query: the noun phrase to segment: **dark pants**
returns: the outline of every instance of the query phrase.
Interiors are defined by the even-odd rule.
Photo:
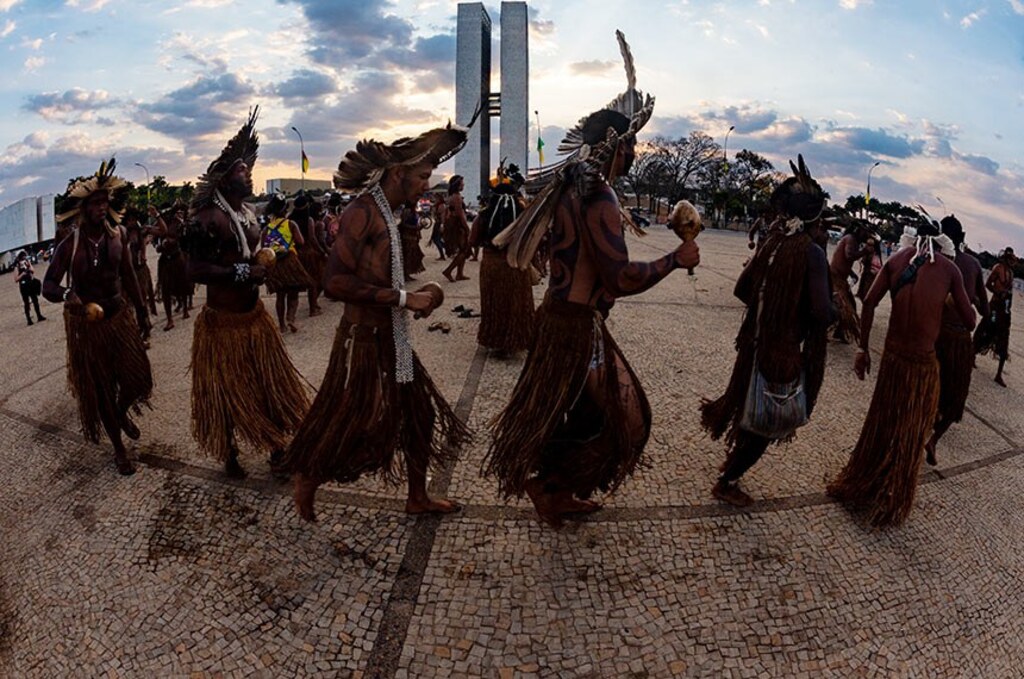
[[[27,289],[28,286],[21,286],[21,292],[23,300],[25,316],[29,323],[32,323],[32,319],[30,313],[30,302],[33,306],[38,320],[42,320],[42,315],[40,310],[38,294],[35,294]]]
[[[738,432],[735,447],[727,461],[725,469],[719,479],[726,482],[734,482],[744,475],[762,456],[772,440],[741,430]]]

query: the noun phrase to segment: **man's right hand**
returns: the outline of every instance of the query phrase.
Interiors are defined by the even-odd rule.
[[[267,271],[265,267],[261,265],[250,265],[249,274],[250,281],[258,285],[263,283],[266,279]]]
[[[415,317],[420,318],[427,318],[434,310],[434,303],[433,296],[425,292],[408,292],[406,298],[406,308],[414,312]]]
[[[695,241],[684,242],[676,249],[675,254],[676,262],[681,268],[692,269],[699,265],[700,259],[699,248]]]
[[[755,249],[755,243],[753,240],[749,240],[751,241],[748,241],[748,249],[752,249],[751,250]]]
[[[858,350],[855,356],[854,366],[854,370],[859,380],[864,381],[866,375],[870,374],[871,364],[870,354],[866,351],[862,350]]]

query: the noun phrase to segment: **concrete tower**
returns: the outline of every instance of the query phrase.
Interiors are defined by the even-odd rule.
[[[528,12],[526,2],[502,2],[500,22],[501,30],[500,60],[501,70],[501,93],[491,92],[491,20],[482,3],[459,3],[457,18],[456,119],[460,125],[469,121],[478,106],[483,107],[480,118],[472,130],[466,148],[455,157],[455,172],[465,177],[465,197],[471,205],[487,185],[491,170],[490,143],[490,119],[500,117],[500,154],[510,162],[517,164],[525,175],[528,168],[529,108],[528,85],[529,75],[528,52]]]
[[[480,118],[470,131],[467,145],[455,158],[455,173],[465,177],[464,196],[468,204],[473,204],[482,187],[487,185],[490,163],[490,117],[488,109],[491,97],[491,20],[482,3],[459,3],[457,21],[456,77],[456,123],[464,125],[471,119],[478,106],[484,107]]]

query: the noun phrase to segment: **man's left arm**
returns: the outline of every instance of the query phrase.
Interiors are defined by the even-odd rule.
[[[975,274],[976,278],[974,289],[976,298],[975,303],[976,307],[982,318],[987,318],[991,312],[988,297],[985,291],[984,282],[981,268],[978,266]]]
[[[969,330],[973,330],[977,322],[977,318],[963,283],[963,278],[959,268],[954,265],[951,270],[950,291],[952,295],[955,308],[961,320]]]
[[[891,284],[890,279],[893,270],[891,264],[892,258],[884,264],[864,299],[861,315],[860,348],[856,351],[854,367],[855,372],[860,380],[864,380],[866,374],[870,373],[871,362],[870,355],[870,334],[872,329],[875,309],[881,300],[890,289]]]
[[[122,284],[135,308],[138,321],[141,326],[145,327],[148,317],[148,313],[131,259],[131,249],[127,238],[122,231],[121,239],[122,253],[120,260],[120,275]]]
[[[832,320],[832,303],[829,291],[829,268],[827,258],[823,250],[818,246],[812,243],[808,253],[808,267],[807,271],[811,318],[814,325],[821,327],[830,325]]]

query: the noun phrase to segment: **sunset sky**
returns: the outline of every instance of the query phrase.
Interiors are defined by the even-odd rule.
[[[964,221],[970,245],[993,250],[1009,243],[1024,251],[1024,0],[813,0],[749,0],[741,2],[702,2],[698,0],[537,0],[531,5],[531,109],[540,109],[545,140],[552,152],[565,128],[621,91],[625,82],[613,30],[622,29],[632,45],[639,72],[639,87],[657,96],[655,116],[645,133],[678,136],[700,129],[721,141],[730,124],[729,153],[747,148],[767,156],[780,169],[800,152],[836,202],[863,191],[869,166],[881,160],[871,177],[874,198],[922,204],[934,215],[941,214],[940,199]],[[0,64],[4,71],[0,101],[0,205],[37,193],[62,191],[69,177],[94,172],[101,158],[115,153],[127,179],[145,181],[137,161],[173,181],[194,180],[243,121],[250,106],[260,103],[262,148],[256,175],[258,191],[267,177],[298,176],[298,142],[290,126],[303,131],[313,177],[328,178],[343,153],[362,135],[388,140],[446,121],[454,111],[455,2],[447,0],[184,0],[0,0]],[[486,2],[498,38],[499,3]]]

